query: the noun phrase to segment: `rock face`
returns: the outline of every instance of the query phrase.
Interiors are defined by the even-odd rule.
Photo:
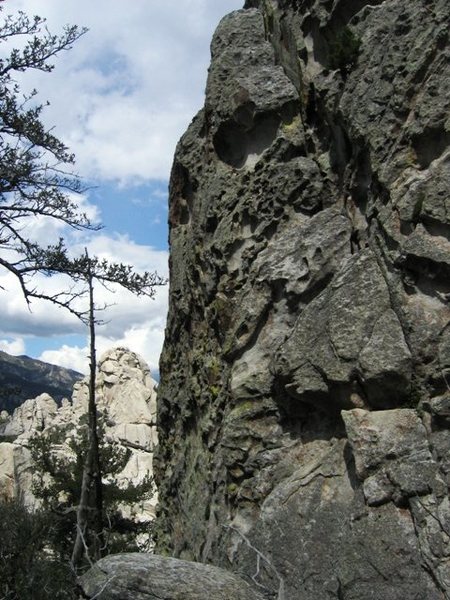
[[[450,326],[450,240],[450,53],[448,37],[449,1],[248,0],[244,9],[223,18],[214,36],[205,105],[178,144],[171,179],[170,220],[171,266],[170,310],[162,359],[158,405],[159,447],[155,463],[161,503],[157,522],[158,550],[181,558],[213,563],[253,577],[267,597],[287,600],[450,599]]]
[[[152,555],[130,553],[111,556],[102,559],[86,574],[79,579],[84,598],[99,598],[106,600],[197,600],[203,599],[214,600],[264,600],[246,582],[235,575],[222,569],[202,564]]]
[[[137,484],[153,473],[152,458],[157,441],[156,426],[156,383],[152,378],[147,364],[138,355],[123,348],[116,348],[106,353],[98,362],[96,397],[98,410],[106,415],[105,434],[106,439],[132,451],[124,470],[117,475],[117,482],[124,486],[129,482]],[[11,441],[0,443],[0,494],[7,498],[20,497],[27,506],[34,507],[38,503],[31,491],[33,468],[28,446],[30,437],[56,430],[64,431],[68,440],[79,423],[81,417],[87,413],[88,395],[88,381],[85,379],[74,386],[72,403],[66,400],[59,409],[50,395],[44,394],[32,400],[28,400],[13,412],[12,417],[3,424],[0,437]],[[139,520],[153,520],[157,496],[137,506],[135,511]],[[59,452],[71,452],[68,448],[62,447]]]

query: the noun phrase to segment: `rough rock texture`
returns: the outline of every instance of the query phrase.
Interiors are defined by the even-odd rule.
[[[80,584],[85,598],[99,598],[105,600],[263,600],[246,582],[235,575],[222,569],[197,563],[159,556],[131,553],[111,556],[102,559],[87,573],[80,578]]]
[[[98,363],[96,398],[99,411],[106,415],[105,438],[131,449],[130,457],[123,471],[117,475],[117,481],[126,487],[127,482],[140,483],[146,476],[153,473],[153,453],[157,442],[156,423],[156,385],[144,360],[134,353],[122,348],[115,348],[102,356]],[[27,506],[34,507],[37,502],[31,491],[33,468],[27,444],[31,436],[57,429],[63,429],[69,440],[79,422],[81,417],[87,413],[88,395],[88,383],[85,379],[75,385],[72,402],[64,401],[59,409],[54,401],[47,393],[27,401],[13,412],[13,416],[1,425],[0,438],[10,440],[0,444],[0,495],[7,498],[21,497]],[[153,520],[157,499],[155,495],[152,499],[144,502],[134,511],[140,520]],[[59,452],[70,452],[69,448],[60,448]]]
[[[450,599],[450,519],[448,493],[450,481],[450,277],[450,53],[448,40],[449,0],[304,0],[248,0],[244,9],[223,18],[214,36],[205,105],[179,143],[172,172],[170,210],[171,275],[170,306],[158,399],[159,448],[156,461],[160,500],[157,548],[178,557],[211,563],[241,572],[259,584],[268,597],[290,600]]]

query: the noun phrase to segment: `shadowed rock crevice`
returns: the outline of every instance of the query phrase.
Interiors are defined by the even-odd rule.
[[[221,123],[213,138],[214,148],[220,160],[232,167],[240,169],[244,167],[253,168],[266,150],[271,147],[277,137],[278,130],[283,123],[289,126],[281,115],[274,113],[263,114],[254,117],[245,105],[240,107],[234,115],[234,119]],[[291,123],[293,118],[287,115]]]
[[[428,129],[413,137],[412,142],[412,146],[417,156],[417,159],[421,169],[425,169],[429,167],[431,162],[441,157],[446,151],[450,144],[450,131],[446,130],[444,124],[441,127]]]
[[[172,169],[170,186],[171,190],[171,194],[174,199],[170,209],[169,220],[172,226],[183,225],[189,224],[191,218],[191,214],[194,196],[194,191],[195,185],[191,180],[188,170],[181,163],[176,163]]]
[[[239,168],[253,166],[261,156],[264,151],[271,146],[276,136],[280,121],[276,116],[269,115],[256,121],[251,129],[247,130],[241,125],[232,121],[221,124],[214,138],[214,146],[219,158],[232,167]]]

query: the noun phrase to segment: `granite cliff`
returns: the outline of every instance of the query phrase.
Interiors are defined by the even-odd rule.
[[[210,563],[242,574],[264,597],[285,600],[339,599],[344,600],[436,600],[450,597],[450,310],[450,56],[449,41],[450,3],[440,0],[247,0],[245,8],[224,18],[214,34],[205,105],[177,146],[170,187],[170,228],[171,262],[170,306],[158,396],[159,447],[155,462],[160,501],[157,523],[157,550],[179,558]]]

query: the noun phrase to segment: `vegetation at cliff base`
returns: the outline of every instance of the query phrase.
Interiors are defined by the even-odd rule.
[[[70,600],[76,598],[75,589],[75,574],[70,568],[69,563],[60,560],[51,549],[51,538],[54,532],[54,519],[52,513],[45,511],[36,511],[31,513],[18,501],[0,502],[0,598],[7,600]]]
[[[86,414],[80,420],[76,429],[69,432],[67,427],[56,427],[44,434],[37,434],[28,442],[34,466],[32,493],[42,502],[42,509],[53,516],[53,526],[48,536],[49,542],[53,552],[65,563],[70,563],[76,538],[77,526],[77,510],[83,478],[84,462],[89,446],[89,435],[88,418]],[[148,525],[135,522],[131,516],[126,516],[124,512],[131,511],[136,503],[149,499],[153,496],[154,488],[152,478],[148,476],[139,484],[127,483],[126,487],[117,484],[117,477],[124,469],[129,459],[131,452],[110,439],[106,439],[104,423],[107,417],[102,413],[98,421],[99,456],[102,467],[102,520],[103,554],[134,551],[141,549],[137,542],[138,534],[149,534]],[[93,544],[94,526],[91,521],[94,517],[94,512],[89,510],[89,519],[86,529],[84,542],[89,549]],[[81,567],[89,566],[89,561],[95,557],[86,555]]]

